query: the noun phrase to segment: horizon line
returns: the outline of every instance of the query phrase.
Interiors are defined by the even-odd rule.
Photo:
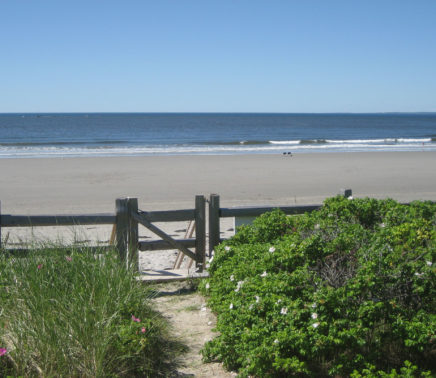
[[[33,112],[29,111],[17,112],[0,112],[1,115],[5,115],[10,114],[10,115],[43,114],[285,114],[283,115],[290,114],[304,115],[313,114],[327,115],[340,114],[362,114],[360,115],[371,114],[436,114],[436,110],[434,111],[387,111],[365,112],[254,112],[234,111],[230,112],[218,111],[201,111],[197,112],[193,111],[88,111],[41,111]]]

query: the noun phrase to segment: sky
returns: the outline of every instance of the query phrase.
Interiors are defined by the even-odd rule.
[[[112,1],[108,0],[0,0],[0,112],[297,112],[436,112],[436,0],[430,0],[294,0],[197,0]]]

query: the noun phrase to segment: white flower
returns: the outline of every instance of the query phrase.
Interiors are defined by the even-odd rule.
[[[316,308],[317,306],[316,302],[315,304],[314,302],[311,306],[312,308]]]
[[[273,246],[269,248],[269,252],[271,253],[275,252],[275,247]]]
[[[278,304],[282,302],[282,300],[280,299],[278,300],[277,300],[276,304]]]
[[[348,199],[349,200],[353,200],[353,196],[349,196]]]
[[[317,319],[318,317],[317,313],[312,313],[311,315],[312,319]]]
[[[231,303],[229,307],[229,309],[233,309],[233,303]]]
[[[385,228],[385,223],[381,223],[380,226],[381,228]]]
[[[250,304],[249,309],[250,310],[252,310],[254,306],[252,305],[254,304]]]
[[[230,249],[230,246],[226,246],[225,249],[226,251],[230,251],[231,247]]]
[[[234,281],[234,275],[233,274],[230,276],[230,280],[233,281]]]
[[[432,262],[430,261],[426,261],[426,263],[428,266],[432,266]]]
[[[282,308],[280,313],[283,315],[286,315],[288,310],[286,307],[284,307]]]
[[[315,230],[319,230],[320,228],[320,224],[316,224],[314,227]]]
[[[256,300],[256,303],[259,303],[260,299],[260,297],[259,296],[255,296]]]
[[[266,277],[267,276],[267,272],[265,270],[261,275],[261,277]]]
[[[278,338],[277,340],[276,338],[274,341],[274,344],[278,344],[279,342]]]
[[[424,274],[422,273],[420,273],[416,272],[415,275],[416,276],[420,277]]]
[[[319,324],[318,322],[314,323],[311,325],[315,328],[316,328],[320,325]]]
[[[210,288],[210,284],[208,283],[206,283],[205,288],[208,290]]]
[[[238,281],[237,286],[237,288],[233,291],[238,292],[242,286],[244,282],[245,281]]]

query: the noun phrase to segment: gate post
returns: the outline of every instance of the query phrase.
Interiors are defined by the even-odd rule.
[[[130,267],[135,267],[135,271],[139,269],[138,252],[138,223],[136,219],[131,215],[138,212],[138,198],[127,198],[127,209],[128,231],[128,243],[127,248],[128,252],[127,261],[127,265]]]
[[[340,189],[340,193],[339,194],[344,197],[347,198],[352,197],[352,189],[342,189],[344,188]]]
[[[128,211],[127,198],[117,198],[116,201],[116,248],[118,252],[121,261],[124,262],[126,261],[126,254],[128,242]]]
[[[196,265],[197,271],[202,272],[205,262],[206,236],[206,227],[205,204],[205,197],[202,195],[197,195],[195,198],[195,237],[196,235],[195,243]]]
[[[215,194],[210,194],[209,205],[209,256],[211,256],[212,252],[216,246],[220,244],[220,199],[219,195]]]

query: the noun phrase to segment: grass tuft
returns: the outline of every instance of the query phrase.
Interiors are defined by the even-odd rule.
[[[84,248],[71,249],[66,254],[65,249],[51,247],[18,257],[9,255],[4,251],[0,253],[0,348],[7,351],[0,356],[0,376],[8,375],[29,376],[37,375],[48,376],[78,376],[91,377],[114,376],[166,376],[176,362],[175,358],[185,347],[170,338],[167,321],[150,307],[151,291],[135,279],[134,272],[126,268],[118,259],[114,251],[98,254],[92,253]]]

